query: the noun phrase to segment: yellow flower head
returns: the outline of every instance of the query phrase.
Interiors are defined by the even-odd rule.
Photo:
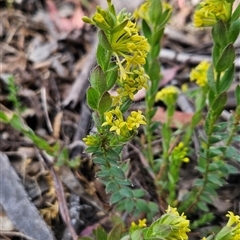
[[[227,212],[229,213],[225,216],[229,217],[229,219],[227,225],[228,226],[230,227],[236,224],[239,224],[240,222],[240,216],[236,215],[234,215],[234,213],[230,211]]]
[[[101,142],[99,138],[95,135],[87,135],[84,139],[83,137],[83,141],[87,144],[85,145],[92,146],[99,146],[99,145]]]
[[[219,20],[221,20],[225,22],[229,22],[231,15],[231,4],[226,0],[203,0],[199,5],[199,9],[196,10],[194,16],[193,20],[195,28],[196,27],[206,27],[215,25]]]
[[[173,149],[172,154],[172,158],[177,161],[181,161],[186,162],[186,163],[190,161],[188,157],[185,156],[187,156],[188,148],[184,146],[184,144],[185,143],[181,142]]]
[[[240,238],[240,217],[238,215],[234,215],[234,213],[229,211],[227,215],[225,216],[229,217],[229,220],[226,226],[222,228],[220,232],[216,235],[216,239],[223,240],[239,240]],[[222,234],[223,232],[224,234],[224,235]]]
[[[142,125],[146,124],[145,117],[143,116],[141,111],[139,110],[138,112],[134,111],[131,112],[130,116],[128,116],[127,121],[127,126],[129,130],[134,130],[138,128],[142,123]]]
[[[178,92],[177,88],[173,86],[169,86],[164,88],[156,94],[155,101],[159,101],[159,100],[163,101],[166,105],[170,105],[175,104],[175,102],[177,98]]]
[[[190,74],[190,80],[192,81],[196,81],[197,84],[201,87],[205,87],[207,84],[207,73],[209,66],[210,68],[210,63],[206,61],[202,61],[193,69],[192,70]]]
[[[161,218],[154,224],[158,224],[161,225],[161,224],[170,226],[172,227],[167,234],[168,235],[164,237],[167,239],[182,240],[187,240],[188,238],[187,233],[190,231],[189,226],[190,222],[186,218],[186,217],[183,212],[180,216],[176,208],[173,208],[169,206],[168,207],[167,211],[166,209],[166,214],[162,215]]]
[[[130,232],[132,232],[138,229],[139,229],[143,228],[147,226],[146,221],[147,221],[144,217],[144,219],[141,220],[141,219],[138,220],[138,224],[134,223],[136,222],[131,222]]]

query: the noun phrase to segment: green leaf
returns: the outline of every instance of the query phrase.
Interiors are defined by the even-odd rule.
[[[148,206],[151,211],[151,212],[155,213],[159,211],[159,209],[158,204],[157,204],[154,202],[148,202]]]
[[[134,195],[132,189],[131,189],[128,187],[124,187],[126,186],[122,187],[123,188],[118,191],[125,197],[134,198]]]
[[[113,204],[118,202],[124,198],[124,197],[121,193],[120,194],[118,190],[117,192],[113,193],[111,197],[110,198],[110,203]]]
[[[96,55],[97,59],[97,62],[103,70],[104,72],[107,68],[110,60],[110,56],[109,51],[106,50],[102,45],[98,44],[97,49]]]
[[[119,24],[117,24],[117,26],[112,29],[111,31],[112,35],[114,33],[116,33],[124,29],[124,28],[127,24],[129,21],[127,18],[126,20],[125,20]]]
[[[98,33],[99,44],[103,46],[103,48],[104,48],[109,51],[112,52],[112,48],[111,45],[108,40],[104,32],[102,31],[104,30],[100,30]]]
[[[120,110],[123,114],[124,113],[128,110],[132,103],[132,101],[133,100],[129,99],[121,105]]]
[[[97,111],[98,109],[98,105],[99,99],[100,97],[98,92],[92,87],[90,87],[87,91],[87,102],[90,108],[92,108],[92,109]]]
[[[150,5],[149,14],[150,21],[155,25],[153,26],[157,26],[161,24],[162,7],[161,1],[157,0],[152,0]]]
[[[91,74],[90,79],[91,87],[93,87],[98,93],[100,95],[105,92],[107,87],[106,84],[106,78],[104,73],[99,65],[97,66],[96,66]]]
[[[239,155],[240,157],[240,152],[236,151],[238,150],[236,149],[232,146],[228,146],[226,152],[226,157],[233,160],[240,162],[240,158]]]
[[[146,192],[145,190],[141,189],[134,189],[133,192],[135,198],[139,198],[145,196]]]
[[[208,194],[210,193],[204,192],[203,192],[200,197],[200,201],[203,201],[207,203],[212,204],[213,200],[212,202],[211,195]]]
[[[129,213],[131,213],[133,211],[135,204],[134,200],[131,198],[129,198],[125,200],[125,210]]]
[[[119,224],[115,226],[110,232],[107,238],[107,240],[116,240],[121,238],[122,233],[123,229],[122,228],[122,224]]]
[[[235,94],[237,105],[240,105],[240,85],[237,85],[235,90]]]
[[[216,185],[209,182],[208,182],[206,186],[205,187],[205,191],[209,193],[209,195],[211,195],[213,197],[217,197],[218,195],[215,189],[218,187]]]
[[[21,131],[26,127],[24,126],[22,121],[18,115],[14,114],[10,120],[9,122],[13,128],[14,128],[19,131]]]
[[[151,80],[152,81],[156,80],[157,81],[157,85],[160,78],[160,64],[158,60],[156,59],[154,59],[151,64],[150,68],[151,70],[149,74],[149,76]],[[155,86],[150,88],[153,89],[154,92],[152,93],[155,93],[157,91],[158,87],[159,86]]]
[[[235,167],[231,165],[227,164],[226,163],[227,170],[228,168],[228,173],[231,174],[238,174],[239,172],[239,170]]]
[[[223,122],[219,123],[216,123],[218,124],[213,127],[213,132],[219,132],[225,130],[227,128],[228,124],[227,122]]]
[[[92,159],[95,164],[101,165],[105,165],[106,164],[106,160],[103,158],[99,157],[95,157]]]
[[[116,178],[115,181],[117,183],[120,185],[124,185],[128,186],[131,185],[131,181],[128,179],[124,179],[124,180]]]
[[[211,65],[208,69],[207,74],[207,78],[208,84],[211,89],[215,94],[216,92],[216,83],[214,73],[213,65],[211,63]]]
[[[159,42],[160,42],[162,37],[164,33],[164,28],[160,28],[155,32],[154,32],[152,36],[152,40],[151,43],[152,47],[158,46],[160,45]],[[158,57],[160,51],[161,50],[157,51],[156,50],[151,53],[152,58],[154,58]]]
[[[221,52],[221,48],[216,44],[214,44],[213,47],[212,51],[213,65],[216,70],[216,68],[217,62],[220,56]]]
[[[203,186],[204,182],[204,180],[202,179],[196,179],[193,184],[195,186],[201,186],[199,187]]]
[[[3,111],[0,111],[0,118],[4,123],[8,123],[10,120],[7,116]]]
[[[233,63],[224,73],[224,74],[221,78],[219,86],[219,93],[221,93],[227,91],[230,87],[234,79],[235,67]]]
[[[141,199],[137,199],[136,198],[135,203],[136,208],[137,208],[143,212],[147,213],[148,212],[150,211],[148,204],[145,200]]]
[[[231,22],[229,30],[229,41],[233,43],[235,42],[239,35],[240,31],[240,19],[237,20],[233,22]]]
[[[103,240],[107,239],[107,233],[100,225],[95,229],[93,231],[94,234],[98,240]]]
[[[151,29],[147,22],[143,19],[142,22],[142,29],[144,36],[148,39],[149,43],[151,41],[152,33]]]
[[[202,202],[198,202],[197,205],[197,207],[201,210],[205,212],[208,212],[209,210],[209,209],[206,203],[201,201]]]
[[[215,44],[216,44],[221,47],[225,47],[229,42],[228,35],[229,37],[228,30],[226,25],[223,21],[219,21],[218,23],[213,26],[212,31],[212,36]]]
[[[109,170],[111,174],[112,175],[116,177],[117,178],[121,179],[125,179],[125,174],[123,170],[119,167],[115,166],[111,166],[110,170]]]
[[[239,136],[234,136],[232,140],[234,142],[240,142],[240,136],[238,135]]]
[[[157,45],[152,46],[151,50],[151,54],[152,58],[157,58],[159,54],[161,47],[161,45],[159,44],[155,44]]]
[[[222,137],[218,135],[213,135],[215,136],[212,135],[209,139],[209,143],[212,144],[214,144],[221,141],[222,139]]]
[[[171,16],[172,12],[172,9],[168,9],[170,8],[166,9],[162,14],[161,19],[161,25],[160,23],[159,27],[163,28],[169,20]]]
[[[109,170],[99,170],[101,171],[97,172],[96,176],[97,174],[97,177],[102,178],[109,178],[110,177],[110,173]]]
[[[111,89],[114,85],[116,82],[118,75],[118,66],[114,63],[110,63],[108,71],[106,73],[106,86],[107,84],[106,89],[107,91]]]
[[[109,93],[107,92],[105,92],[101,97],[98,104],[98,111],[102,114],[110,109],[112,105],[112,99]]]
[[[119,161],[120,159],[119,153],[116,151],[112,149],[108,149],[110,150],[107,150],[107,158],[112,158],[116,161]]]
[[[235,51],[234,47],[232,43],[230,43],[224,48],[219,57],[217,60],[215,68],[217,72],[222,72],[224,71],[231,66],[235,59]]]
[[[227,101],[227,94],[228,93],[224,92],[219,95],[217,97],[214,101],[211,107],[212,110],[217,113],[221,110],[222,112],[222,110],[225,105]]]
[[[233,22],[239,19],[240,15],[240,5],[238,5],[234,12],[232,14],[231,21],[229,22]]]
[[[132,234],[131,232],[131,240],[144,240],[143,234],[141,229],[139,229],[135,230]]]
[[[211,147],[209,150],[209,157],[212,158],[218,156],[222,156],[222,151],[217,147]]]
[[[195,112],[192,118],[191,123],[192,127],[194,127],[198,124],[199,124],[202,118],[202,113],[200,112]]]
[[[212,183],[217,184],[215,185],[222,186],[223,185],[224,181],[225,180],[221,179],[221,177],[215,174],[211,173],[212,174],[208,174],[208,180]]]
[[[106,186],[106,193],[111,193],[116,191],[119,187],[119,185],[115,182],[108,182],[108,184]]]

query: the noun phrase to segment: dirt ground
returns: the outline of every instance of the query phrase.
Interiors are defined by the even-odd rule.
[[[79,236],[90,235],[98,223],[109,231],[113,223],[112,219],[120,219],[128,225],[135,219],[131,215],[118,213],[108,204],[109,196],[104,192],[104,187],[95,177],[97,168],[85,153],[82,138],[86,136],[93,127],[90,113],[86,106],[85,99],[85,93],[89,83],[88,78],[96,60],[96,29],[81,20],[82,16],[93,14],[97,4],[104,5],[105,1],[55,0],[13,0],[11,5],[10,1],[0,1],[0,52],[1,56],[0,69],[0,110],[10,114],[14,111],[12,102],[8,97],[7,80],[10,75],[14,75],[14,81],[18,88],[18,97],[24,109],[22,116],[26,124],[39,136],[43,138],[51,145],[57,142],[68,147],[71,158],[78,157],[81,162],[80,166],[72,169],[67,166],[53,168],[52,163],[46,164],[42,155],[32,142],[10,126],[0,122],[0,158],[2,162],[0,174],[0,183],[4,196],[0,196],[0,239],[35,239],[29,237],[28,232],[34,231],[21,216],[27,216],[29,221],[35,221],[41,230],[39,239],[71,239],[70,234],[72,229],[67,226],[72,224]],[[188,79],[191,69],[204,59],[210,59],[212,43],[209,30],[195,29],[192,24],[192,15],[198,0],[188,0],[181,6],[174,0],[167,1],[174,7],[173,15],[166,29],[159,58],[161,62],[163,79],[160,88],[169,85],[174,85],[180,88],[186,84],[193,89],[197,87]],[[220,228],[226,221],[225,213],[230,210],[240,215],[240,161],[231,163],[238,169],[238,173],[228,176],[227,184],[221,187],[209,208],[216,216],[214,220],[192,231],[188,239],[199,239],[203,234],[208,233]],[[134,140],[124,148],[124,160],[131,162],[127,176],[134,184],[147,190],[152,200],[159,204],[153,181],[151,177],[145,169],[146,160],[138,140]],[[180,125],[188,124],[194,112],[194,104],[185,95],[178,99],[177,111],[174,116],[173,128]],[[179,185],[179,195],[190,188],[198,173],[194,168],[196,164],[196,154],[190,156],[190,162],[183,165],[181,169],[181,179]],[[236,76],[233,84],[228,93],[228,101],[225,110],[221,116],[222,120],[227,121],[231,111],[235,108],[234,91],[236,84],[239,84],[240,60],[240,37],[235,44],[237,54],[236,67]],[[132,0],[131,3],[127,1],[117,1],[117,9],[125,7],[131,12],[141,3],[137,0]],[[144,109],[145,92],[140,92],[135,97],[134,109]],[[154,121],[165,122],[164,105],[159,105]],[[160,137],[154,141],[154,154],[157,158],[161,152]],[[202,130],[200,126],[196,131],[195,145],[198,145]],[[142,142],[146,141],[143,131],[139,131],[139,138]],[[233,146],[240,152],[240,145]],[[159,209],[166,209],[165,204]],[[191,216],[192,220],[198,216]]]

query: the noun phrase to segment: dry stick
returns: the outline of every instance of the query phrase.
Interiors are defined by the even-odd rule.
[[[167,49],[161,49],[159,56],[161,59],[165,59],[171,61],[175,61],[183,63],[187,62],[193,64],[197,64],[204,60],[211,62],[212,60],[211,56],[205,55],[200,55],[185,53],[180,52],[180,53],[177,52],[173,50]],[[240,68],[240,57],[237,57],[235,60],[235,66],[236,68]]]
[[[48,129],[52,134],[53,130],[51,122],[49,118],[47,106],[46,93],[46,89],[47,88],[43,87],[41,89],[41,96],[43,108],[45,118]]]
[[[63,102],[62,105],[64,107],[69,106],[67,107],[74,108],[79,101],[82,100],[85,95],[86,89],[88,86],[89,85],[88,80],[89,74],[95,63],[96,59],[96,51],[98,40],[97,42],[97,37],[98,36],[94,35],[94,42],[92,48],[88,54],[87,58],[86,56],[86,61],[84,67],[81,72],[76,79],[68,95]]]
[[[61,215],[64,221],[68,228],[70,233],[73,240],[77,240],[78,238],[78,237],[71,223],[71,221],[67,204],[64,193],[64,190],[61,181],[59,177],[56,173],[53,167],[52,162],[44,152],[40,151],[38,155],[40,159],[48,168],[49,169],[54,182],[57,198],[60,204],[59,205]]]
[[[1,229],[0,236],[5,236],[18,237],[23,238],[27,240],[35,240],[35,239],[28,236],[20,232],[10,231],[2,231]]]

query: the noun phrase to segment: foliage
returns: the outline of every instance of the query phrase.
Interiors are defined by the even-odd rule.
[[[158,196],[169,207],[164,214],[147,227],[146,219],[140,220],[138,224],[133,223],[127,231],[122,225],[116,225],[108,234],[100,226],[94,231],[95,239],[120,239],[124,240],[151,239],[188,239],[188,232],[212,220],[215,216],[208,210],[213,198],[217,195],[217,191],[225,182],[226,177],[230,174],[236,172],[235,168],[228,164],[228,159],[239,162],[239,153],[230,144],[240,141],[238,134],[240,130],[240,85],[236,86],[235,95],[237,106],[228,122],[221,122],[220,117],[225,107],[227,100],[227,92],[232,84],[235,71],[235,54],[234,43],[239,35],[240,29],[240,5],[233,11],[233,0],[202,0],[195,12],[193,19],[195,27],[211,27],[213,43],[212,56],[212,63],[203,61],[190,72],[190,80],[195,81],[199,88],[194,95],[195,111],[190,124],[183,129],[172,130],[171,124],[176,107],[177,98],[180,90],[173,86],[168,86],[157,92],[161,79],[161,68],[158,58],[160,50],[160,42],[164,33],[164,29],[170,18],[172,10],[170,6],[159,0],[148,0],[132,15],[123,10],[118,14],[110,0],[108,0],[108,9],[97,8],[96,12],[91,18],[83,17],[84,21],[98,27],[97,65],[93,70],[90,77],[90,86],[87,92],[87,101],[89,106],[93,111],[93,119],[98,131],[87,136],[84,140],[88,146],[86,152],[90,153],[93,161],[100,168],[96,175],[105,185],[106,193],[110,194],[110,202],[120,211],[125,211],[137,217],[143,212],[149,220],[159,211],[157,204],[146,200],[144,189],[134,189],[131,182],[127,177],[128,162],[123,162],[121,158],[123,147],[137,135],[139,127],[144,126],[147,139],[147,146],[144,152],[149,163],[150,170],[155,177],[154,182]],[[9,100],[14,104],[14,112],[8,113],[0,110],[0,118],[4,123],[8,124],[33,141],[34,145],[56,159],[58,164],[76,165],[77,161],[68,161],[68,150],[58,142],[50,146],[46,140],[36,135],[34,131],[27,126],[21,116],[24,110],[20,104],[18,97],[18,89],[11,76],[8,80]],[[180,170],[183,162],[187,164],[191,160],[189,154],[192,150],[192,138],[196,129],[199,125],[203,125],[204,135],[200,138],[201,145],[199,150],[196,169],[199,173],[191,189],[181,199],[177,199]],[[218,233],[202,239],[229,240],[236,240],[240,238],[240,217],[230,212],[226,216],[230,218],[226,226]],[[142,111],[128,111],[134,100],[134,93],[143,88],[147,89],[145,117]],[[166,107],[167,121],[162,124],[156,123],[152,119],[156,111],[155,102],[162,101]],[[162,152],[160,156],[154,156],[152,146],[155,131],[159,131],[162,138]],[[185,215],[190,216],[197,213],[199,217],[190,224]],[[80,239],[93,239],[88,236]],[[205,109],[208,113],[203,117]],[[144,36],[140,35],[141,30]]]
[[[165,213],[151,224],[147,227],[146,219],[140,219],[138,224],[132,222],[131,226],[126,234],[126,231],[121,223],[114,226],[108,234],[100,225],[94,231],[94,238],[90,237],[81,237],[80,240],[145,240],[187,240],[188,238],[187,232],[190,232],[189,221],[184,214],[179,214],[176,208],[173,208],[169,206]],[[206,238],[205,236],[202,240],[235,240],[239,239],[240,235],[240,218],[238,215],[234,215],[231,211],[226,216],[230,218],[227,223],[216,235],[212,235]]]
[[[76,160],[69,161],[68,153],[68,149],[62,145],[58,142],[51,146],[49,144],[44,138],[38,136],[24,121],[21,115],[24,111],[24,107],[20,103],[18,96],[18,88],[12,76],[8,76],[8,86],[9,95],[8,93],[8,99],[12,102],[15,112],[12,112],[9,110],[5,112],[0,110],[0,120],[4,123],[9,124],[16,130],[31,140],[35,147],[43,151],[52,157],[57,165],[67,165],[73,168],[79,166],[79,159],[74,159]]]

